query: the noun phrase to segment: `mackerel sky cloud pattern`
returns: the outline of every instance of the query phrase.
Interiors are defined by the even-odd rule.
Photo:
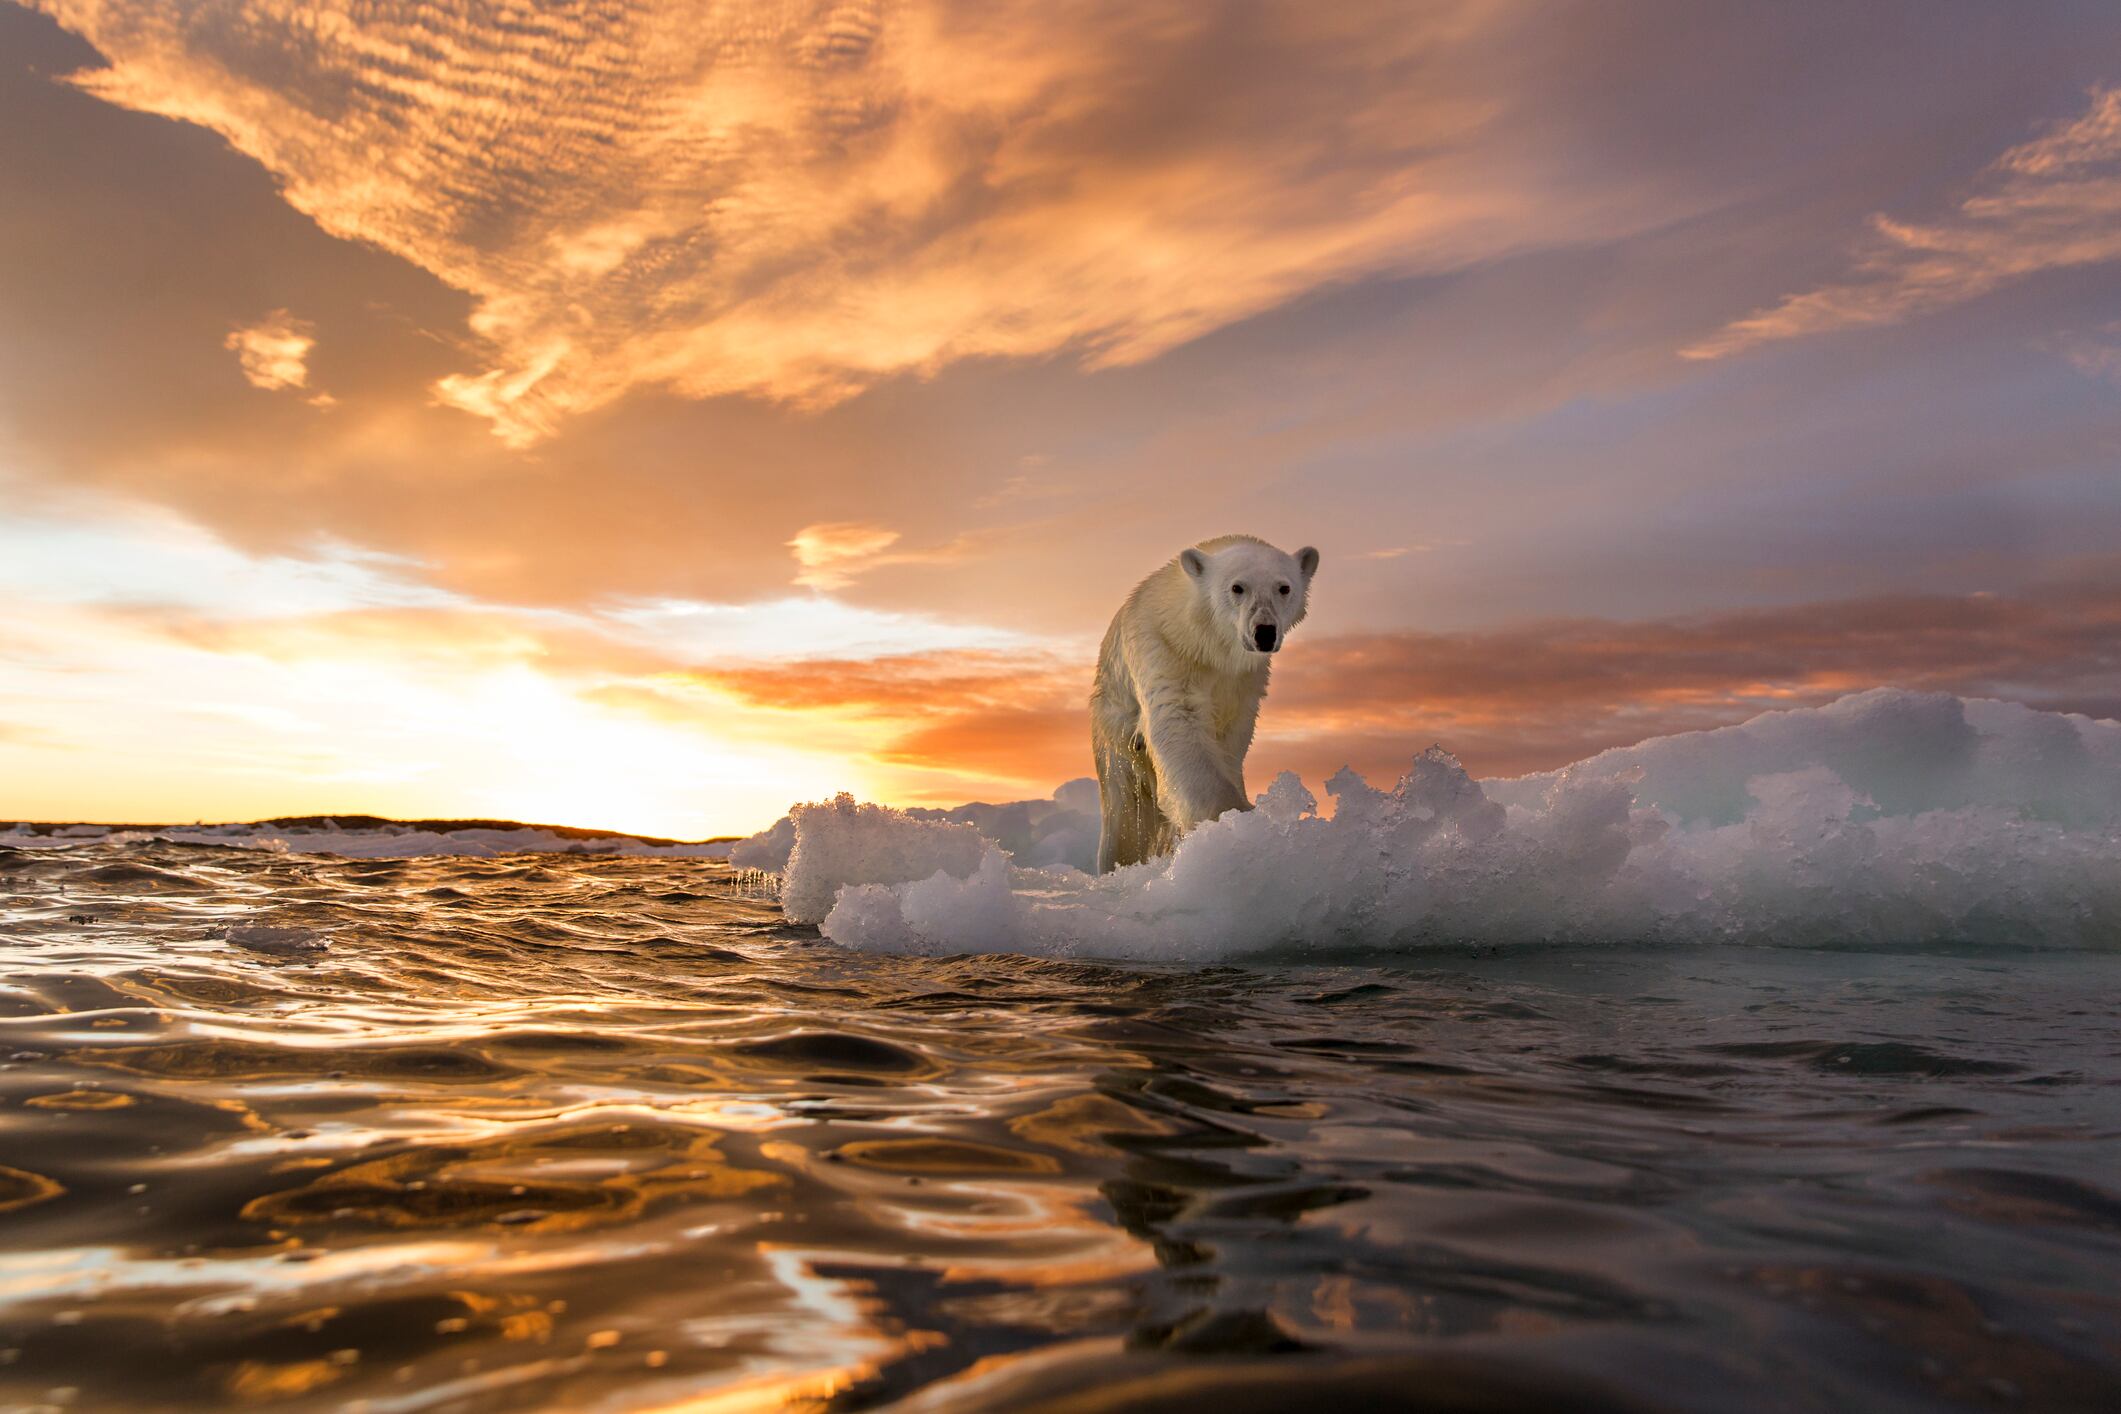
[[[210,127],[275,175],[290,202],[332,234],[381,246],[475,297],[479,365],[440,378],[435,397],[487,419],[504,442],[525,447],[638,386],[827,406],[883,378],[975,357],[1067,355],[1097,366],[1134,362],[1322,284],[1374,271],[1451,269],[1525,244],[1577,239],[1642,219],[1627,194],[1485,145],[1505,106],[1451,79],[1455,55],[1494,39],[1525,12],[1501,0],[1251,8],[1113,2],[1059,11],[1035,3],[535,4],[48,1],[47,9],[111,60],[75,81],[109,102]]]

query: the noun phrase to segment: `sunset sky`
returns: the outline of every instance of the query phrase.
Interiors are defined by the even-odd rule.
[[[2121,12],[2109,1],[1426,3],[556,3],[0,0],[0,819],[193,820],[323,812],[505,816],[688,836],[748,831],[835,789],[905,804],[1024,798],[1090,771],[1084,703],[1097,636],[1134,580],[1193,541],[1236,530],[1323,552],[1310,618],[1278,665],[1249,775],[1355,767],[1383,780],[1439,739],[1482,775],[1551,767],[1604,747],[1887,682],[2121,713]]]

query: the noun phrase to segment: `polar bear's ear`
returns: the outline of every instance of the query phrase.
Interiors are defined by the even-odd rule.
[[[1181,552],[1178,558],[1181,566],[1188,576],[1197,581],[1204,576],[1206,569],[1206,560],[1199,550],[1194,548],[1187,548]]]
[[[1299,550],[1296,557],[1300,571],[1307,581],[1312,578],[1319,564],[1320,556],[1316,548],[1307,546]]]

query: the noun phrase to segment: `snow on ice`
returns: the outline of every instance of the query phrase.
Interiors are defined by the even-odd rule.
[[[784,908],[847,947],[896,953],[1007,952],[1199,961],[1301,947],[1390,949],[1459,942],[1740,941],[1812,946],[1887,947],[1959,942],[2058,947],[2121,946],[2121,725],[1993,701],[1880,689],[1815,709],[1768,713],[1736,727],[1652,739],[1545,775],[1476,782],[1442,749],[1424,751],[1392,790],[1380,790],[1345,769],[1324,784],[1336,807],[1328,818],[1293,774],[1277,778],[1252,812],[1230,814],[1190,834],[1173,856],[1096,878],[1048,860],[1077,859],[1075,808],[1026,809],[1013,842],[980,817],[961,824],[841,800],[797,809],[788,824]]]

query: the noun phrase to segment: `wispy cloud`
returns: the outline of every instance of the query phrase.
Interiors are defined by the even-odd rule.
[[[2087,377],[2099,379],[2121,386],[2121,321],[2102,325],[2095,331],[2064,336],[2059,342],[2063,355],[2074,368]]]
[[[468,0],[289,6],[246,0],[201,9],[146,0],[41,0],[111,61],[73,81],[110,102],[210,127],[277,176],[287,200],[329,232],[395,252],[473,296],[486,365],[441,378],[434,393],[523,445],[638,386],[829,405],[887,377],[969,358],[1075,354],[1094,366],[1134,362],[1330,282],[1373,271],[1437,271],[1644,224],[1643,194],[1510,144],[1474,151],[1506,106],[1453,57],[1495,51],[1533,8],[1514,0],[1275,7],[1103,2],[1060,12],[1028,0],[965,7],[948,0],[793,5],[532,7],[501,20]]]
[[[803,527],[787,544],[799,567],[794,583],[821,591],[843,588],[859,576],[885,566],[951,563],[965,558],[975,551],[975,536],[959,536],[944,544],[921,550],[895,550],[903,536],[896,530],[865,522],[826,522]]]
[[[1872,218],[1873,235],[1851,278],[1795,295],[1729,324],[1715,334],[1682,350],[1682,357],[1700,360],[1721,358],[1766,343],[1851,328],[1892,324],[1971,300],[2040,271],[2121,260],[2121,87],[2095,91],[2085,114],[1999,156],[1952,213],[1928,225],[1898,221],[1881,214]]]
[[[845,586],[864,566],[874,563],[880,554],[902,538],[899,532],[880,526],[854,522],[831,522],[809,525],[798,531],[788,544],[800,568],[795,583],[825,591]]]
[[[81,506],[54,500],[42,514],[18,513],[0,517],[0,591],[52,602],[162,607],[235,619],[316,614],[363,608],[464,606],[466,601],[425,581],[421,564],[320,536],[288,554],[247,554],[188,520],[154,507],[96,505],[96,513],[83,514]]]

